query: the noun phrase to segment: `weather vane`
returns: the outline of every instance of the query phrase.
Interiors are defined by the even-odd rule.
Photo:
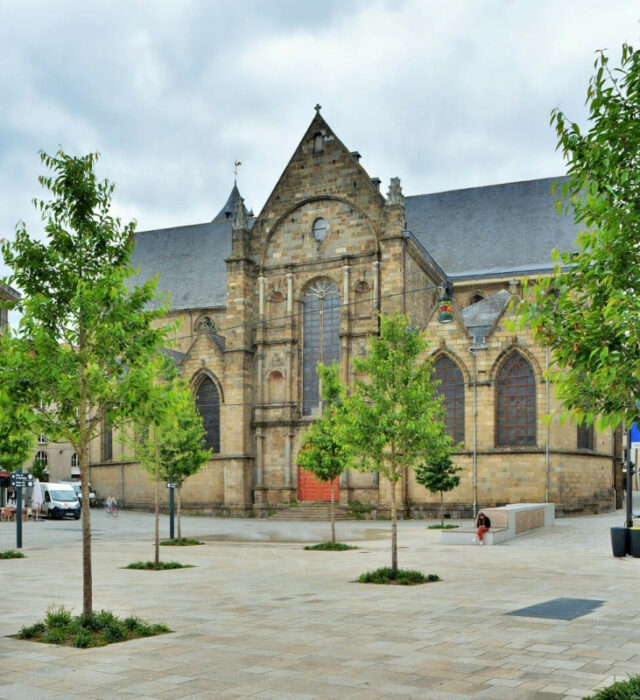
[[[238,183],[237,182],[237,168],[242,165],[242,162],[238,161],[234,161],[234,184]]]

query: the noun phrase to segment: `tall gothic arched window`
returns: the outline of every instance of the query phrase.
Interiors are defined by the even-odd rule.
[[[220,453],[220,398],[217,386],[209,376],[205,375],[200,382],[196,391],[196,407],[202,418],[205,431],[205,449],[211,448],[214,453]]]
[[[340,342],[339,338],[340,322],[340,298],[336,283],[330,280],[318,280],[309,287],[303,300],[303,415],[314,415],[320,411],[319,379],[317,373],[317,365],[320,361],[327,365],[333,362],[338,362],[340,357]]]
[[[458,443],[464,441],[464,380],[462,372],[452,360],[444,355],[440,355],[434,363],[434,376],[440,383],[438,387],[438,393],[444,396],[445,412],[445,423],[446,433],[453,438],[454,442]]]
[[[536,446],[536,388],[535,375],[529,362],[519,352],[513,352],[502,366],[497,377],[496,398],[496,446],[500,447],[523,446]]]

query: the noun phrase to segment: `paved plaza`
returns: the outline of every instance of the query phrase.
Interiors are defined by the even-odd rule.
[[[183,517],[183,534],[207,540],[203,547],[161,548],[161,557],[195,565],[192,569],[155,572],[125,570],[121,568],[133,560],[153,558],[151,514],[123,512],[117,520],[98,510],[91,514],[94,532],[94,606],[167,624],[173,633],[89,650],[56,647],[9,638],[21,627],[42,619],[48,605],[63,605],[81,611],[81,537],[79,521],[25,522],[23,550],[27,559],[0,561],[0,698],[368,698],[497,699],[582,697],[601,686],[640,672],[640,559],[613,559],[608,528],[624,523],[623,513],[556,520],[556,526],[491,547],[441,545],[439,532],[428,530],[424,521],[406,521],[399,524],[399,565],[441,575],[442,582],[414,587],[362,585],[352,582],[361,572],[389,564],[389,522],[338,522],[338,539],[358,545],[356,550],[332,553],[303,551],[301,543],[327,540],[329,524]],[[560,598],[603,601],[589,613],[571,620],[509,615],[514,611]],[[15,524],[0,522],[0,550],[15,547]],[[163,535],[168,535],[167,518],[162,518]]]

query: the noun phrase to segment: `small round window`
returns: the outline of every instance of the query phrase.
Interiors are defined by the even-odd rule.
[[[328,225],[327,221],[323,218],[318,218],[313,222],[312,232],[314,237],[317,241],[321,241],[327,236],[328,232]]]

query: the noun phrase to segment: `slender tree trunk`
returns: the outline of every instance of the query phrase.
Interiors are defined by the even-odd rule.
[[[87,426],[87,417],[86,413],[87,403],[87,394],[86,381],[82,367],[80,373],[79,422],[80,446],[79,462],[80,466],[82,501],[81,507],[82,515],[82,551],[83,573],[83,614],[88,618],[92,613],[92,576],[90,508],[88,456],[89,430]],[[83,334],[81,329],[81,346],[83,343]]]
[[[397,479],[395,457],[395,441],[392,440],[391,445],[391,465],[390,476],[392,477],[391,486],[391,512],[392,534],[391,551],[392,557],[391,567],[393,571],[397,571],[398,567],[397,554],[397,521],[396,498],[396,487]]]
[[[441,509],[440,507],[441,521],[441,526],[444,527],[444,508],[443,497],[443,493],[444,492],[440,491],[440,501]]]
[[[334,505],[334,498],[335,478],[331,483],[331,493],[330,510],[331,532],[331,541],[334,546],[336,542],[335,533]]]
[[[156,565],[159,565],[160,558],[159,557],[159,487],[160,481],[156,470],[155,489],[155,550],[154,554],[155,558],[154,560]],[[159,468],[159,452],[157,435],[154,427],[155,466],[157,471]]]

